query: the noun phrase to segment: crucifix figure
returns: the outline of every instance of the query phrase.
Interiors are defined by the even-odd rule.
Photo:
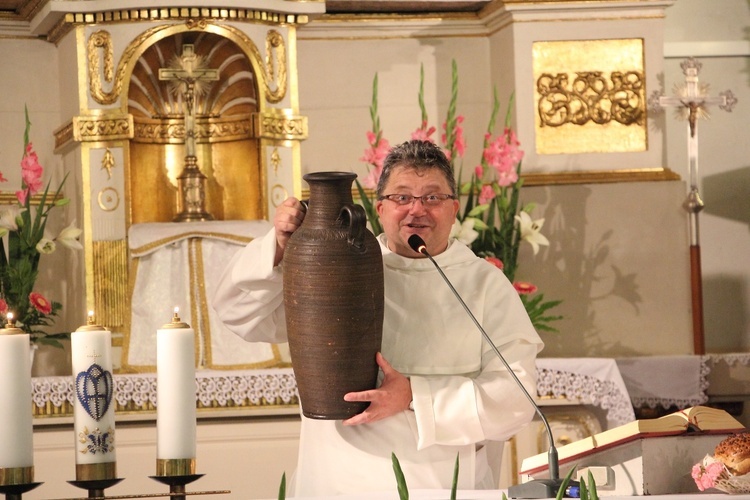
[[[185,167],[178,179],[178,188],[180,195],[178,202],[178,213],[174,220],[181,221],[212,220],[212,216],[205,211],[205,186],[206,178],[197,165],[197,158],[195,152],[195,134],[196,98],[207,92],[211,82],[220,79],[218,70],[206,68],[203,59],[195,53],[193,44],[185,44],[180,57],[176,59],[170,68],[159,68],[159,79],[172,82],[172,91],[182,97],[185,123]]]
[[[675,107],[682,118],[687,120],[688,130],[688,168],[689,184],[687,197],[683,205],[689,216],[691,275],[694,350],[695,354],[705,354],[700,246],[698,214],[704,207],[698,188],[698,119],[708,117],[707,106],[716,105],[724,111],[731,112],[737,100],[729,89],[715,97],[708,97],[708,85],[699,83],[698,77],[702,64],[693,58],[688,58],[680,64],[685,76],[685,84],[675,85],[674,96],[663,96],[656,90],[649,99],[649,108],[656,112],[668,107]]]

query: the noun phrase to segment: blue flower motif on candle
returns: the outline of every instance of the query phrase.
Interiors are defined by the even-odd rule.
[[[93,431],[89,432],[88,428],[84,426],[83,430],[79,434],[79,443],[87,445],[79,451],[83,454],[90,453],[94,455],[98,453],[105,454],[114,450],[114,429],[110,428],[105,432],[101,432],[99,428],[94,429]]]
[[[80,403],[85,410],[94,420],[99,421],[107,412],[110,406],[113,395],[113,378],[111,372],[104,370],[99,364],[92,364],[87,370],[77,374],[76,381],[76,391],[77,397]]]

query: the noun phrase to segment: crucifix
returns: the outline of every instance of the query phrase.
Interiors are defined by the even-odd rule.
[[[183,171],[178,178],[178,190],[180,194],[178,201],[178,213],[173,220],[178,222],[214,219],[205,209],[205,186],[206,178],[197,165],[197,158],[195,152],[195,136],[196,98],[200,95],[206,93],[212,81],[220,80],[218,70],[205,67],[204,60],[194,52],[193,44],[184,44],[182,50],[182,55],[174,61],[171,68],[159,68],[159,80],[171,81],[173,91],[182,97],[185,123],[185,165]]]
[[[691,274],[691,284],[694,354],[705,354],[705,347],[700,247],[699,223],[698,216],[704,205],[698,186],[698,119],[708,117],[707,106],[716,105],[722,110],[731,112],[737,100],[731,91],[721,92],[718,97],[708,97],[708,85],[699,83],[698,77],[702,64],[693,58],[688,58],[680,64],[685,76],[685,84],[675,85],[674,91],[675,95],[671,97],[662,95],[656,90],[649,99],[649,107],[655,112],[667,107],[676,107],[680,117],[687,120],[688,132],[688,175],[689,181],[688,192],[683,208],[688,212]]]

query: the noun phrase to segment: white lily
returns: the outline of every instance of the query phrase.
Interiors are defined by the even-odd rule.
[[[50,254],[54,252],[56,248],[55,242],[48,238],[44,237],[40,239],[35,248],[41,254]]]
[[[56,239],[60,243],[64,246],[71,249],[76,249],[80,250],[84,248],[83,247],[79,240],[80,235],[82,234],[82,230],[75,226],[75,219],[71,224],[62,230]]]
[[[528,242],[533,248],[534,255],[538,254],[539,245],[549,246],[549,241],[540,231],[544,222],[544,218],[535,220],[532,220],[529,214],[522,210],[519,214],[514,217],[519,224],[522,239]]]
[[[18,226],[17,219],[21,213],[23,209],[21,207],[10,205],[0,209],[0,227],[8,230],[9,231],[14,231],[18,230]]]
[[[450,236],[467,245],[469,245],[480,235],[474,228],[475,219],[471,218],[467,218],[461,223],[457,218],[451,230]]]

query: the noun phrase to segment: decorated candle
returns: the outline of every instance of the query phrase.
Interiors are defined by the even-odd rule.
[[[187,324],[181,321],[178,308],[175,309],[171,323],[164,324],[157,332],[157,475],[162,476],[186,475],[195,473],[196,442],[196,393],[195,370],[195,339],[194,330]]]
[[[80,481],[114,479],[116,475],[114,389],[114,381],[112,373],[111,334],[106,328],[95,324],[93,312],[89,312],[88,322],[71,334],[72,367],[75,385],[74,428],[75,435],[76,479]]]
[[[0,484],[4,485],[25,484],[33,481],[33,434],[31,389],[30,336],[14,326],[12,314],[8,313],[8,323],[0,331],[0,444]]]

